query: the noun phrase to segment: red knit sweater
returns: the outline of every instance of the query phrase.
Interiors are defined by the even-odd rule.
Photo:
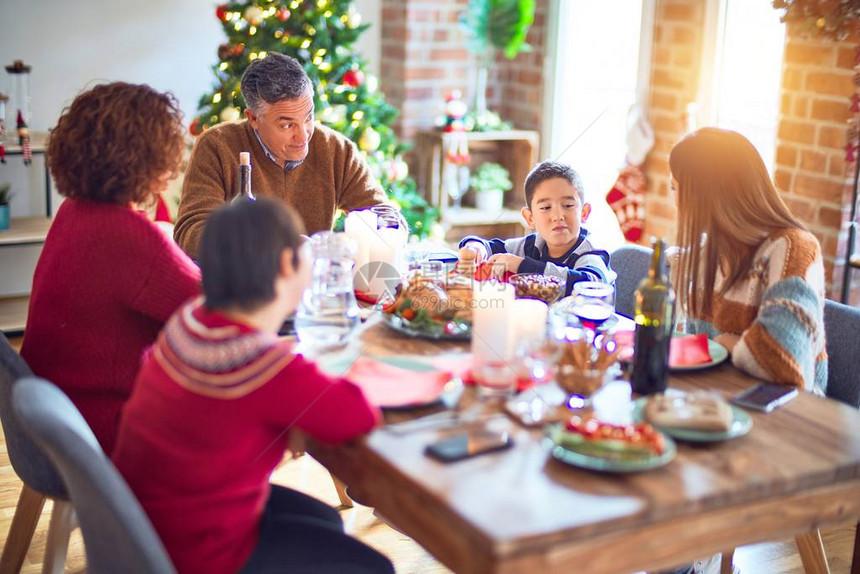
[[[244,565],[257,543],[259,525],[270,488],[268,480],[287,447],[290,428],[295,427],[326,443],[340,442],[369,431],[378,421],[378,412],[368,404],[359,388],[344,380],[333,380],[320,373],[313,364],[290,352],[290,344],[206,310],[199,301],[186,306],[172,317],[143,366],[132,396],[125,406],[114,461],[147,513],[180,574],[185,572],[234,573]]]
[[[122,405],[128,398],[145,349],[152,344],[169,316],[185,301],[199,292],[200,275],[197,267],[166,234],[135,210],[119,205],[66,198],[59,209],[49,232],[36,268],[21,354],[36,374],[57,384],[71,398],[91,427],[106,453],[112,452]]]

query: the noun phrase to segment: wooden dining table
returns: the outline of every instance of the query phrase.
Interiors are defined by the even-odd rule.
[[[310,442],[307,451],[347,485],[350,492],[456,572],[573,572],[611,574],[667,568],[748,544],[796,536],[807,573],[829,572],[816,528],[860,520],[860,412],[836,401],[803,393],[772,413],[749,412],[754,426],[746,436],[718,443],[701,444],[677,443],[677,457],[666,466],[645,472],[617,474],[580,469],[557,461],[550,455],[543,428],[527,428],[500,414],[486,423],[509,430],[515,445],[507,450],[446,464],[425,455],[426,445],[453,432],[434,424],[407,433],[382,426],[358,441],[335,447]],[[391,329],[372,316],[346,352],[356,358],[412,355],[439,360],[469,352],[468,344],[407,338]],[[727,362],[714,368],[671,374],[669,388],[714,391],[727,398],[758,382]],[[386,412],[387,425],[432,414],[434,408]],[[459,406],[477,400],[473,389],[467,389]]]

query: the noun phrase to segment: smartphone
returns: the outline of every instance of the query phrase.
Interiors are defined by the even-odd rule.
[[[458,434],[435,442],[427,446],[426,454],[443,462],[452,462],[491,452],[499,451],[509,448],[513,445],[513,441],[508,432],[493,431],[482,429]]]
[[[761,383],[740,393],[732,398],[732,402],[737,405],[765,412],[770,412],[776,408],[786,403],[798,395],[797,388],[788,386],[770,383]]]

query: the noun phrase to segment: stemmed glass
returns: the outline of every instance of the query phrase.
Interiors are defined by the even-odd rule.
[[[517,373],[519,378],[535,384],[547,383],[553,379],[558,362],[562,354],[562,347],[559,341],[546,335],[526,337],[519,341],[516,350]]]
[[[583,327],[592,332],[592,338],[600,326],[612,316],[614,308],[615,291],[613,285],[592,281],[580,282],[574,284],[574,299],[571,308],[572,313],[578,318]]]

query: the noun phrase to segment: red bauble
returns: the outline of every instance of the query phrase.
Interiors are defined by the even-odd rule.
[[[195,117],[192,121],[189,127],[189,133],[193,136],[198,136],[202,131],[200,128],[200,117]]]
[[[228,4],[220,4],[216,9],[216,17],[221,21],[226,21],[227,5]]]
[[[342,84],[355,88],[361,86],[364,82],[364,75],[362,71],[357,69],[350,69],[345,72],[342,78]]]
[[[281,22],[284,22],[290,18],[291,14],[291,13],[288,9],[284,8],[282,8],[277,11],[275,15]]]

